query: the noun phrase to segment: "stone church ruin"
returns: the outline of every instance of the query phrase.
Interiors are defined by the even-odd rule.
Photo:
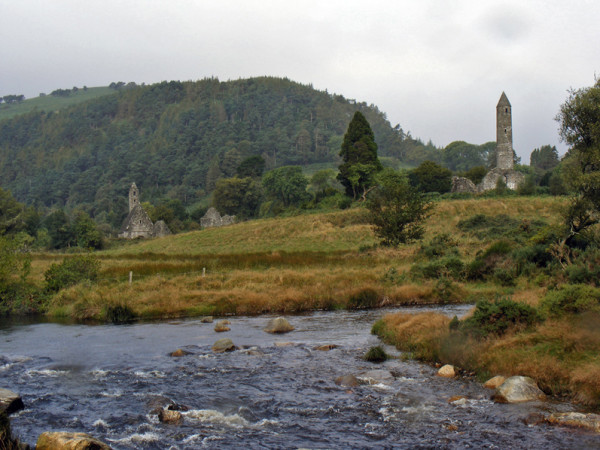
[[[165,222],[159,219],[154,225],[148,215],[141,205],[139,199],[139,191],[134,181],[130,187],[129,196],[129,213],[123,223],[118,237],[128,239],[160,237],[170,235],[171,232]]]
[[[507,187],[514,190],[524,181],[524,175],[514,170],[513,150],[512,139],[512,116],[511,105],[505,93],[503,92],[496,107],[496,166],[487,173],[479,185],[475,185],[471,180],[463,177],[453,177],[452,182],[452,192],[475,193],[495,189],[501,180]]]
[[[201,228],[219,227],[232,224],[235,222],[235,216],[225,215],[221,216],[219,212],[213,207],[210,207],[204,216],[200,220]]]

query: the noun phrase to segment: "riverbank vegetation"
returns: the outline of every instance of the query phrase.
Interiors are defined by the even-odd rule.
[[[462,319],[450,319],[438,314],[391,314],[374,324],[373,332],[414,357],[427,361],[453,364],[476,372],[482,377],[499,374],[506,376],[525,375],[533,377],[548,394],[567,395],[578,402],[600,408],[600,334],[597,329],[600,318],[600,231],[598,227],[600,220],[600,108],[600,80],[594,86],[573,91],[560,110],[561,137],[572,146],[562,163],[566,185],[574,195],[563,205],[559,222],[549,226],[533,217],[519,225],[519,229],[506,233],[514,219],[509,215],[502,219],[475,215],[460,222],[457,227],[489,241],[487,246],[476,254],[473,260],[465,266],[456,256],[461,246],[454,247],[448,237],[438,242],[428,253],[438,253],[438,263],[412,266],[424,276],[440,277],[445,272],[451,279],[462,278],[474,282],[487,280],[506,287],[519,287],[525,278],[530,286],[538,286],[543,289],[526,296],[498,291],[494,300],[479,298],[471,315]]]

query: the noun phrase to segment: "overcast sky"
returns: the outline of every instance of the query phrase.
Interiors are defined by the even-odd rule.
[[[596,72],[600,75],[600,1],[596,0],[490,0],[398,0],[394,1],[219,0],[0,0],[0,95],[23,94],[28,98],[60,88],[105,86],[114,81],[155,83],[164,80],[195,80],[216,75],[221,81],[263,75],[283,77],[378,106],[390,120],[415,136],[443,147],[456,139],[478,144],[495,139],[495,105],[504,90],[512,104],[514,148],[527,164],[532,149],[547,144],[556,145],[562,154],[565,150],[558,137],[555,116],[569,89],[593,85]]]

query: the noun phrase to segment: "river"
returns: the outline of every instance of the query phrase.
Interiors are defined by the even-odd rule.
[[[262,331],[269,317],[231,317],[231,332],[215,333],[213,325],[196,319],[120,325],[100,325],[0,322],[0,386],[20,393],[27,408],[11,416],[13,433],[32,446],[42,431],[79,431],[91,434],[117,449],[276,448],[600,448],[600,436],[593,433],[545,425],[527,425],[525,420],[530,414],[569,410],[573,406],[553,401],[516,405],[495,404],[489,400],[491,392],[472,380],[436,378],[434,367],[397,357],[380,365],[361,360],[367,348],[380,342],[370,334],[370,326],[387,310],[319,312],[288,317],[296,331],[283,335],[271,335]],[[368,381],[365,372],[376,369],[388,370],[394,376],[352,388],[337,386],[333,380],[342,375],[353,374]],[[187,407],[182,425],[160,424],[154,409],[171,402]],[[210,346],[221,337],[230,337],[241,350],[215,355]],[[441,308],[449,316],[464,314],[465,305]],[[469,399],[462,405],[448,404],[449,397],[463,395]],[[339,346],[331,351],[319,351],[314,348],[327,343]],[[168,354],[181,347],[190,354],[176,358]],[[436,308],[413,308],[412,312]]]

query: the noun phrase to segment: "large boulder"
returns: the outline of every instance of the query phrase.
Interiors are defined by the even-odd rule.
[[[212,348],[212,351],[216,353],[220,353],[232,351],[236,350],[236,347],[231,339],[227,338],[223,338],[215,342]]]
[[[3,411],[8,415],[19,410],[24,408],[24,405],[20,396],[12,391],[6,389],[0,388],[0,415]]]
[[[286,333],[294,330],[294,327],[290,324],[288,320],[283,317],[276,317],[278,318],[271,319],[267,325],[264,329],[265,332],[272,333]]]
[[[111,450],[111,447],[99,440],[85,433],[61,432],[44,432],[39,437],[36,446],[36,450]]]
[[[546,397],[544,393],[540,390],[536,383],[532,378],[521,376],[514,376],[508,378],[503,384],[498,387],[492,398],[495,402],[502,403],[518,403],[539,400],[544,400]]]
[[[554,413],[549,416],[546,421],[551,424],[588,429],[596,432],[600,432],[600,415],[591,413],[588,414],[575,412],[568,412],[564,413]]]

